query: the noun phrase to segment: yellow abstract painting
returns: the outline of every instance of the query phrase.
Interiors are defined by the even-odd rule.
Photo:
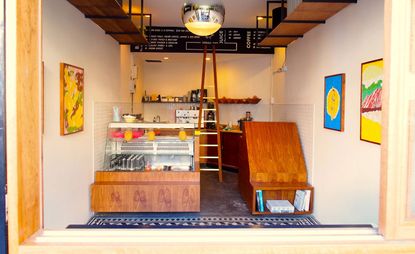
[[[83,130],[84,124],[84,71],[82,68],[71,65],[65,63],[61,63],[60,68],[60,78],[61,82],[60,87],[60,106],[61,110],[60,115],[60,131],[61,135],[66,135],[78,132]]]
[[[361,103],[360,136],[361,140],[379,144],[381,143],[381,120],[382,100],[383,70],[383,59],[373,60],[362,64],[361,73]]]

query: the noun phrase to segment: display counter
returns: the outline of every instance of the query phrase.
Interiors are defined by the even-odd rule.
[[[194,135],[194,124],[143,123],[109,123],[103,169],[95,172],[95,181],[91,188],[91,210],[95,212],[200,212],[200,176],[198,158],[199,138]]]

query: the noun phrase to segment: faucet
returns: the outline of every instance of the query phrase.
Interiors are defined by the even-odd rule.
[[[160,116],[158,115],[153,118],[153,122],[160,122],[161,120]]]

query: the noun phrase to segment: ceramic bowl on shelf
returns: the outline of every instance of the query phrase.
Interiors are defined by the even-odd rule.
[[[123,117],[124,121],[128,123],[132,123],[135,122],[136,118],[136,116],[130,115],[123,115]]]

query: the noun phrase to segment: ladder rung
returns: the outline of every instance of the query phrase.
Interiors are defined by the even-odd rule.
[[[217,135],[217,132],[200,132],[200,135]]]
[[[216,156],[201,156],[198,158],[203,159],[217,159],[220,157]]]
[[[217,144],[200,144],[201,147],[216,147],[219,145]]]
[[[219,171],[219,169],[215,168],[200,168],[200,171]]]
[[[216,111],[216,109],[212,109],[206,108],[208,109],[201,109],[204,111]]]

